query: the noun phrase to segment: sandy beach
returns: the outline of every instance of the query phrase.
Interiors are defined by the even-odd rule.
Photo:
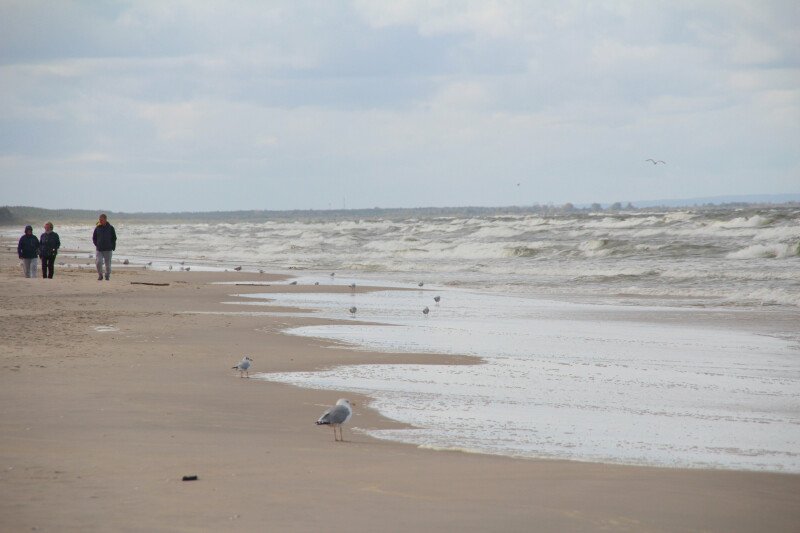
[[[57,267],[54,280],[23,279],[11,241],[3,243],[0,258],[0,405],[0,530],[5,531],[736,531],[796,531],[800,520],[800,475],[714,470],[652,468],[562,461],[529,460],[430,450],[370,438],[352,429],[390,427],[394,424],[366,407],[366,399],[351,394],[309,390],[240,377],[231,367],[246,353],[254,359],[254,372],[308,370],[362,362],[474,363],[466,357],[371,353],[347,350],[322,341],[280,334],[286,326],[317,323],[308,318],[279,316],[226,316],[194,312],[231,311],[220,303],[233,293],[347,289],[343,287],[286,286],[285,278],[264,273],[259,279],[276,281],[269,287],[212,285],[214,281],[249,281],[253,273],[156,272],[117,266],[110,281],[97,281],[90,258],[85,268]],[[345,395],[358,404],[343,443],[334,442],[331,430],[313,424],[326,407]],[[198,475],[197,481],[181,481],[185,475]]]

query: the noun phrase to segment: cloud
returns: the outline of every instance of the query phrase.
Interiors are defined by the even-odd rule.
[[[281,180],[292,180],[313,191],[322,208],[342,190],[352,189],[349,205],[511,202],[518,198],[492,186],[500,179],[529,180],[532,188],[554,201],[613,200],[637,191],[646,195],[638,162],[654,154],[683,162],[673,178],[677,192],[659,191],[658,196],[679,196],[693,187],[704,194],[745,192],[746,176],[759,174],[751,185],[779,193],[800,162],[796,147],[800,132],[800,66],[798,8],[791,2],[616,2],[483,1],[187,2],[101,3],[4,2],[0,9],[0,191],[10,199],[12,179],[48,178],[53,202],[65,197],[62,184],[71,180],[102,179],[127,191],[104,202],[147,201],[147,195],[130,192],[140,180],[163,182],[162,194],[176,202],[249,203],[246,207],[306,208]],[[207,184],[193,201],[169,185],[193,178]],[[227,194],[233,184],[249,187],[254,194]]]

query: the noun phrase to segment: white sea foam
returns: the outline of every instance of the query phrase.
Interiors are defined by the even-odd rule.
[[[729,253],[727,257],[734,259],[771,258],[780,258],[795,257],[800,255],[800,243],[795,244],[758,244],[752,245],[738,251]]]

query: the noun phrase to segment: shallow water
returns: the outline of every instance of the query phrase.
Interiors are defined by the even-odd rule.
[[[800,472],[800,350],[787,340],[729,329],[691,326],[696,309],[671,310],[685,316],[677,324],[639,321],[628,307],[583,305],[444,289],[436,291],[387,291],[353,294],[269,294],[265,304],[319,309],[315,316],[344,319],[345,324],[296,328],[289,333],[342,341],[363,349],[402,352],[469,354],[483,358],[484,364],[459,366],[432,365],[371,365],[347,366],[321,372],[263,375],[259,378],[315,388],[356,391],[374,397],[372,406],[390,418],[413,425],[418,429],[370,431],[372,435],[435,448],[452,448],[510,455],[636,464]],[[347,325],[347,308],[357,306],[357,320],[378,323],[371,326]],[[438,307],[432,300],[434,293],[443,296]],[[425,305],[431,310],[427,317],[420,312]],[[627,312],[629,320],[617,318]]]

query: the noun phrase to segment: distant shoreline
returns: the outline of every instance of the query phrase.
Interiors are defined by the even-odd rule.
[[[203,221],[252,222],[266,219],[285,220],[297,219],[338,220],[361,218],[405,219],[411,217],[453,217],[543,215],[548,216],[574,214],[607,213],[621,213],[654,210],[682,210],[686,209],[705,210],[800,208],[800,193],[794,194],[736,196],[726,196],[686,199],[584,204],[538,204],[515,206],[480,206],[414,207],[315,210],[311,209],[279,210],[249,210],[157,212],[119,212],[101,209],[52,209],[29,206],[0,206],[0,226],[9,226],[42,221],[46,219],[56,219],[62,222],[83,222],[92,221],[103,211],[116,221],[141,222],[182,222]]]

